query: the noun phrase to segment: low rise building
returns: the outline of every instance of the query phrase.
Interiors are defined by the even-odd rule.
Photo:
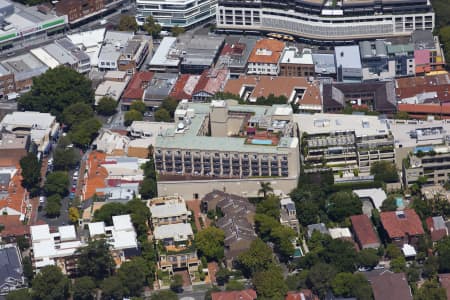
[[[381,212],[380,215],[381,222],[383,227],[386,231],[389,239],[396,245],[401,248],[406,244],[416,247],[420,237],[424,235],[424,230],[420,219],[416,212],[412,209],[406,209],[403,211],[395,211]]]
[[[73,225],[62,226],[58,227],[57,232],[51,232],[48,224],[40,225],[31,226],[30,230],[31,234],[31,257],[34,270],[37,272],[42,268],[49,265],[57,265],[66,274],[71,274],[76,271],[76,251],[84,245],[77,235]]]
[[[26,288],[25,275],[24,277],[23,270],[22,259],[20,251],[16,245],[12,244],[0,245],[0,296],[4,296],[13,291],[22,288]]]
[[[298,77],[313,77],[315,74],[315,66],[313,60],[312,53],[311,49],[304,48],[301,52],[298,48],[294,47],[287,47],[284,51],[280,63],[280,76],[284,76],[291,77],[291,76]]]
[[[330,168],[335,172],[339,172],[348,173],[353,175],[356,169],[360,175],[370,174],[370,167],[373,163],[381,160],[394,162],[394,140],[390,133],[386,123],[374,116],[358,115],[324,114],[315,114],[311,115],[301,114],[295,114],[294,119],[298,125],[302,137],[300,145],[304,160],[303,164],[306,172],[322,168]]]
[[[15,90],[15,85],[14,74],[9,70],[0,64],[0,99],[4,99],[8,100],[8,94],[15,93],[16,89]]]
[[[25,221],[26,217],[31,213],[31,205],[28,191],[21,185],[23,178],[21,174],[21,170],[15,167],[8,166],[10,167],[0,167],[0,213],[5,215],[12,216],[18,216],[21,221]],[[18,165],[18,161],[14,162]]]
[[[10,159],[12,165],[17,165],[21,158],[27,155],[27,154],[30,149],[30,136],[18,136],[12,133],[2,133],[0,136],[0,157]]]
[[[280,71],[280,63],[281,57],[285,47],[285,43],[281,41],[273,39],[262,39],[257,41],[252,51],[248,60],[247,71],[246,73],[250,75],[264,75],[277,76]]]
[[[150,71],[155,72],[165,72],[178,73],[180,69],[182,51],[176,47],[177,38],[173,37],[164,37],[155,52],[148,66]]]
[[[66,50],[75,59],[75,63],[73,66],[79,73],[83,73],[83,74],[88,72],[91,70],[91,66],[90,57],[82,50],[73,43],[72,42],[69,38],[66,37],[55,41],[55,45],[56,45]],[[61,56],[60,55],[60,57],[62,63],[65,59]]]
[[[182,56],[183,58],[181,62],[180,69],[181,73],[200,74],[204,71],[214,66],[224,45],[224,38],[220,36],[196,36],[185,42],[185,45],[179,47],[182,49]]]
[[[396,60],[390,59],[387,53],[387,49],[385,41],[381,40],[377,40],[373,42],[367,41],[361,41],[359,45],[361,57],[362,69],[362,76],[364,81],[377,80],[383,80],[395,78],[396,74]]]
[[[348,227],[338,227],[336,228],[329,228],[328,231],[332,239],[341,239],[346,240],[353,241],[351,233]]]
[[[102,46],[104,41],[106,31],[105,27],[93,30],[87,31],[83,31],[78,33],[68,34],[67,37],[74,45],[80,49],[82,49],[85,54],[89,56],[90,60],[90,65],[93,67],[98,67],[99,55]]]
[[[261,106],[243,105],[235,105],[226,101],[214,101],[210,103],[190,103],[182,100],[175,113],[176,127],[165,130],[156,137],[155,150],[155,167],[159,174],[158,189],[160,195],[168,195],[177,193],[185,198],[200,198],[214,189],[225,189],[232,193],[243,195],[256,195],[259,188],[259,176],[268,176],[272,177],[271,185],[276,189],[283,190],[289,190],[296,185],[299,165],[298,148],[295,126],[292,122],[292,108],[288,105]]]
[[[101,128],[99,134],[92,144],[98,151],[102,151],[108,155],[117,156],[122,156],[126,154],[128,149],[128,145],[130,141],[130,138],[119,133],[111,131],[112,130]]]
[[[322,234],[330,235],[329,231],[325,224],[323,223],[319,223],[315,224],[311,224],[307,226],[307,232],[308,238],[311,238],[314,232],[315,231],[319,232]]]
[[[338,46],[334,48],[335,53],[335,57],[337,76],[337,81],[348,82],[359,82],[363,79],[361,59],[359,48],[357,45],[352,45],[350,46]]]
[[[334,54],[317,53],[313,53],[312,56],[314,65],[315,77],[332,78],[336,78],[336,67]]]
[[[137,72],[134,74],[122,95],[122,102],[124,106],[129,106],[132,102],[137,101],[143,101],[146,88],[147,88],[152,80],[154,73],[152,72],[143,71],[141,72]]]
[[[361,201],[370,201],[371,206],[372,210],[374,208],[378,210],[379,211],[381,211],[381,207],[383,203],[383,201],[387,199],[387,196],[385,192],[382,188],[373,188],[369,189],[363,189],[353,190],[353,193],[356,194]]]
[[[378,237],[370,220],[368,216],[364,214],[360,215],[355,215],[350,217],[351,222],[354,236],[356,241],[361,249],[365,249],[369,248],[378,249],[381,245]]]
[[[432,242],[437,242],[447,236],[448,236],[448,229],[445,222],[444,218],[441,216],[436,216],[434,217],[427,217],[426,222],[427,226],[430,233]]]
[[[414,46],[415,72],[418,75],[424,75],[431,72],[438,71],[443,71],[445,68],[445,60],[443,56],[443,52],[440,44],[438,36],[433,36],[432,31],[428,30],[414,30],[411,35],[411,42]]]
[[[390,60],[395,60],[395,77],[407,76],[411,76],[415,75],[414,45],[409,43],[407,44],[387,44],[387,54]]]
[[[253,300],[257,299],[257,294],[255,290],[251,289],[245,289],[247,290],[237,291],[227,291],[215,292],[211,293],[211,296],[212,300]]]
[[[442,74],[438,75],[433,75],[401,78],[395,80],[396,89],[395,90],[397,100],[404,104],[429,104],[436,103],[438,104],[448,102],[450,101],[450,93],[448,93],[450,86],[450,79],[449,74]],[[417,116],[413,112],[411,117]]]
[[[369,281],[372,287],[373,294],[375,300],[412,300],[413,298],[411,289],[408,283],[407,277],[405,273],[394,273],[388,270],[382,272],[378,275],[372,276]]]
[[[42,113],[31,111],[26,111],[24,112],[15,112],[6,115],[0,123],[0,129],[4,132],[8,132],[20,137],[21,136],[30,136],[30,139],[33,144],[31,149],[36,152],[47,153],[50,149],[53,140],[59,133],[60,128],[55,117],[48,113]]]
[[[228,68],[230,73],[230,78],[237,78],[242,74],[246,72],[247,63],[251,53],[257,41],[257,37],[248,36],[244,36],[231,41],[227,39],[225,44],[219,57],[218,61],[216,65],[222,68]]]
[[[306,289],[302,289],[302,290],[298,292],[294,292],[292,291],[288,292],[285,298],[285,300],[319,300],[319,297],[316,295],[310,290]]]
[[[178,74],[170,73],[155,73],[152,78],[148,84],[147,88],[145,90],[143,97],[144,102],[147,107],[150,107],[155,110],[156,108],[161,106],[162,101],[169,96],[178,78]]]
[[[280,223],[285,226],[289,227],[298,233],[300,232],[300,228],[299,223],[296,212],[295,204],[290,197],[286,196],[280,199],[280,207],[281,205],[280,214]]]
[[[101,98],[106,97],[110,97],[118,102],[122,96],[128,84],[130,77],[125,75],[128,74],[124,71],[109,71],[106,74],[103,81],[98,85],[95,91],[95,105],[97,105]],[[114,75],[110,74],[114,72]]]
[[[151,214],[151,222],[154,227],[164,225],[180,223],[189,223],[191,212],[187,210],[185,201],[182,197],[178,196],[169,196],[165,197],[154,198],[148,201],[147,204],[149,207]]]
[[[202,73],[195,87],[192,92],[192,100],[196,102],[208,102],[214,97],[216,93],[223,91],[229,77],[229,73],[228,69],[205,69]]]
[[[105,13],[109,11],[115,11],[121,6],[124,1],[122,0],[85,0],[81,1],[73,0],[61,0],[55,4],[55,9],[58,15],[67,15],[69,24],[72,26],[79,24],[83,24],[86,20],[91,19]]]

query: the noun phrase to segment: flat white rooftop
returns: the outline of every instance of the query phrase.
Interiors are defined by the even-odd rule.
[[[192,226],[188,223],[178,223],[176,224],[165,225],[157,226],[154,230],[154,236],[156,240],[172,239],[175,241],[184,241],[188,240],[189,236],[193,236]]]
[[[186,207],[186,205],[183,201],[183,203],[171,203],[160,205],[156,205],[150,206],[150,210],[151,212],[152,218],[165,218],[179,216],[183,215],[188,214],[188,211]]]
[[[295,64],[312,65],[314,64],[312,56],[312,53],[310,49],[303,49],[303,51],[299,51],[296,47],[289,47],[291,48],[286,48],[280,63],[289,64]]]

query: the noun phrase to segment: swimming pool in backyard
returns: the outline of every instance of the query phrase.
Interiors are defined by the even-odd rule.
[[[269,140],[263,139],[252,139],[251,142],[251,144],[258,145],[272,145],[272,140],[268,139]]]

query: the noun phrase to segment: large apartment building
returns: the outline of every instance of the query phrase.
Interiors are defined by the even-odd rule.
[[[288,190],[295,187],[299,168],[298,139],[296,135],[296,125],[293,121],[292,109],[290,105],[259,106],[247,105],[239,105],[226,101],[212,101],[212,103],[190,103],[182,100],[175,113],[175,119],[177,123],[173,128],[160,132],[156,139],[155,152],[155,166],[159,174],[158,189],[160,195],[168,195],[177,193],[185,198],[200,198],[213,188],[227,191],[241,195],[256,195],[261,177],[267,177],[275,189]]]
[[[137,12],[136,19],[139,25],[143,24],[148,16],[151,16],[164,27],[172,27],[176,26],[183,27],[188,27],[212,17],[216,14],[217,0],[148,0],[136,0]]]
[[[253,30],[274,31],[291,34],[313,39],[342,40],[408,35],[416,29],[433,31],[435,18],[430,2],[426,0],[418,0],[414,1],[402,0],[398,1],[390,0],[377,1],[373,0],[363,1],[347,0],[343,1],[321,0],[289,0],[285,1],[265,0],[250,0],[246,1],[230,0],[219,0],[216,17],[218,29],[237,30]]]
[[[326,168],[330,168],[335,172],[343,172],[356,173],[364,175],[369,173],[371,164],[377,161],[383,160],[394,162],[394,140],[385,121],[375,116],[358,115],[324,114],[317,113],[312,115],[295,115],[295,120],[298,124],[301,136],[301,148],[304,171]]]

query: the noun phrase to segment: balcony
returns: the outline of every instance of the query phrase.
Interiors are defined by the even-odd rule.
[[[184,164],[186,166],[191,166],[192,164],[192,162],[190,161],[185,161]]]
[[[191,160],[191,155],[189,154],[185,154],[184,156],[184,160]]]

